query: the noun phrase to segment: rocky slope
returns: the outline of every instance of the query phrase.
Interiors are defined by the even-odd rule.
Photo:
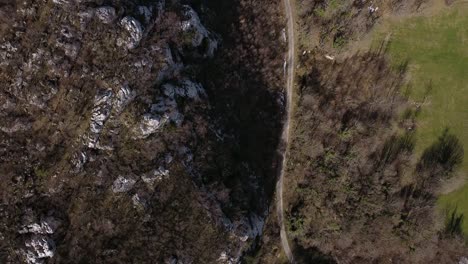
[[[0,31],[0,194],[0,263],[229,263],[238,261],[243,252],[262,231],[264,215],[272,189],[265,190],[261,187],[274,170],[268,162],[256,163],[256,157],[237,158],[253,139],[244,133],[252,126],[252,120],[242,121],[242,114],[232,113],[230,107],[259,111],[270,127],[280,127],[275,115],[268,115],[267,108],[281,109],[279,84],[271,88],[265,87],[265,82],[252,82],[248,77],[239,87],[249,87],[254,99],[263,97],[260,106],[251,101],[246,109],[238,99],[243,95],[231,86],[217,90],[217,85],[232,72],[230,66],[223,66],[223,72],[216,72],[216,63],[225,62],[237,48],[227,30],[211,31],[202,21],[202,16],[213,25],[216,17],[208,7],[219,8],[216,3],[205,5],[198,1],[151,1],[27,0],[22,2],[0,1],[2,16]],[[263,130],[251,129],[255,137],[264,138],[257,146],[276,149],[277,130],[262,126]],[[269,60],[278,60],[282,45],[272,48]],[[268,37],[279,41],[281,33],[268,31]],[[241,20],[236,16],[230,16],[223,21],[229,24]],[[230,94],[231,104],[226,108],[227,96],[217,100],[217,96]],[[261,56],[253,50],[252,62]],[[232,1],[233,11],[242,4]],[[261,74],[277,75],[268,69]],[[240,116],[240,122],[230,122]],[[254,153],[247,147],[247,153]]]

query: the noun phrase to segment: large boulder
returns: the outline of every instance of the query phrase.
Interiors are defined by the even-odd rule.
[[[115,193],[121,193],[130,191],[133,187],[136,182],[137,181],[129,177],[127,177],[119,176],[114,182],[112,186],[112,191]]]
[[[140,22],[134,18],[129,16],[126,16],[128,17],[124,17],[120,22],[120,25],[125,29],[124,36],[123,36],[117,40],[117,45],[120,46],[124,46],[129,49],[133,49],[137,47],[142,39],[143,37],[143,27],[142,27]]]

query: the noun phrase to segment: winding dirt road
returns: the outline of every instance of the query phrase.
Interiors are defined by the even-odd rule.
[[[281,228],[280,233],[282,247],[290,263],[295,263],[293,255],[288,240],[284,222],[283,195],[283,181],[286,168],[288,149],[290,134],[290,124],[292,113],[292,99],[295,70],[295,54],[294,19],[292,5],[292,0],[283,0],[284,4],[285,12],[287,19],[287,30],[288,52],[286,60],[286,79],[287,77],[286,90],[287,95],[286,106],[287,116],[284,124],[282,136],[282,141],[284,145],[284,149],[282,155],[282,161],[279,178],[276,189],[277,199],[277,210],[279,222]]]

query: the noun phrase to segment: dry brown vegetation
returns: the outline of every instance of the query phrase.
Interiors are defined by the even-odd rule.
[[[235,223],[243,221],[252,213],[263,215],[271,199],[275,180],[276,153],[282,118],[282,69],[284,45],[281,41],[281,11],[277,1],[167,1],[164,14],[160,21],[143,27],[149,28],[139,46],[131,51],[122,51],[115,42],[122,29],[117,20],[105,25],[94,17],[82,31],[78,13],[104,5],[113,5],[119,18],[129,15],[144,21],[137,13],[139,5],[153,5],[155,1],[85,1],[74,10],[64,9],[50,1],[31,0],[18,3],[0,1],[1,13],[21,8],[31,13],[0,17],[0,21],[9,20],[10,25],[0,24],[0,35],[19,49],[6,65],[0,65],[0,105],[10,107],[0,114],[1,125],[17,123],[31,125],[31,129],[8,133],[0,131],[0,263],[19,263],[24,258],[18,249],[23,249],[27,235],[17,235],[27,210],[34,211],[36,218],[52,216],[62,222],[56,232],[50,235],[57,247],[54,258],[47,259],[45,263],[171,263],[176,260],[186,263],[214,263],[228,247],[236,254],[240,251],[238,239],[224,224],[228,221]],[[183,100],[177,102],[186,120],[179,127],[171,123],[162,131],[145,139],[134,139],[132,132],[141,117],[161,94],[161,80],[157,80],[166,62],[162,50],[169,45],[175,64],[183,64],[183,70],[169,72],[162,81],[172,83],[186,77],[202,83],[208,95],[199,102],[188,103]],[[111,89],[124,81],[138,94],[133,102],[106,124],[100,137],[100,143],[113,149],[88,149],[83,146],[83,135],[88,131],[94,96],[102,89]],[[186,43],[191,37],[180,33],[181,4],[191,4],[208,28],[220,37],[218,51],[213,59],[207,59]],[[171,177],[151,189],[137,177],[156,168],[165,160],[167,152],[174,158],[169,168]],[[112,192],[111,185],[120,174],[138,179],[131,191],[119,194]],[[38,49],[43,50],[46,58],[54,62],[53,66],[39,61],[35,72],[19,71]],[[56,43],[61,42],[63,33],[73,35],[68,41],[79,44],[79,53],[74,57],[68,56]],[[46,100],[42,108],[30,105],[31,97],[50,94],[52,89],[57,93]],[[87,153],[88,161],[80,170],[75,170],[74,158],[81,150]],[[18,71],[33,85],[17,90],[14,84]],[[181,152],[181,146],[190,149],[190,164]],[[143,61],[152,66],[137,70],[132,66]],[[137,206],[131,201],[136,193],[145,205]],[[11,27],[15,19],[22,22]]]
[[[418,12],[429,0],[376,0],[372,1],[358,0],[340,1],[342,0],[297,0],[297,12],[299,27],[299,33],[300,43],[304,49],[310,49],[316,46],[329,52],[337,53],[347,51],[348,44],[360,39],[364,37],[381,17],[391,14],[402,15],[402,14]],[[375,11],[372,11],[368,8],[379,8]]]
[[[436,193],[440,179],[450,176],[453,168],[460,164],[460,157],[463,153],[456,138],[446,133],[426,151],[420,161],[416,161],[412,153],[414,145],[414,116],[407,114],[400,118],[402,111],[417,111],[406,104],[399,91],[404,73],[404,66],[398,73],[391,69],[384,57],[378,53],[371,52],[361,55],[356,55],[341,62],[324,61],[308,55],[300,58],[309,71],[298,78],[299,98],[295,116],[292,145],[285,190],[290,190],[285,198],[288,202],[287,213],[289,233],[295,246],[296,256],[301,263],[452,263],[460,258],[466,249],[459,231],[459,220],[455,214],[445,228],[434,212]]]

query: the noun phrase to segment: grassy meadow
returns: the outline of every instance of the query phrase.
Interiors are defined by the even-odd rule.
[[[419,155],[439,137],[447,127],[451,133],[457,136],[463,145],[465,152],[464,160],[457,173],[462,175],[466,178],[468,174],[468,3],[459,3],[442,9],[432,14],[417,17],[393,19],[377,30],[374,44],[380,43],[384,38],[389,40],[388,51],[393,63],[396,67],[407,62],[409,77],[407,90],[411,101],[421,106],[418,119],[416,151]],[[465,217],[463,229],[468,236],[468,184],[455,191],[439,198],[440,209],[457,208],[459,213],[463,213]]]

